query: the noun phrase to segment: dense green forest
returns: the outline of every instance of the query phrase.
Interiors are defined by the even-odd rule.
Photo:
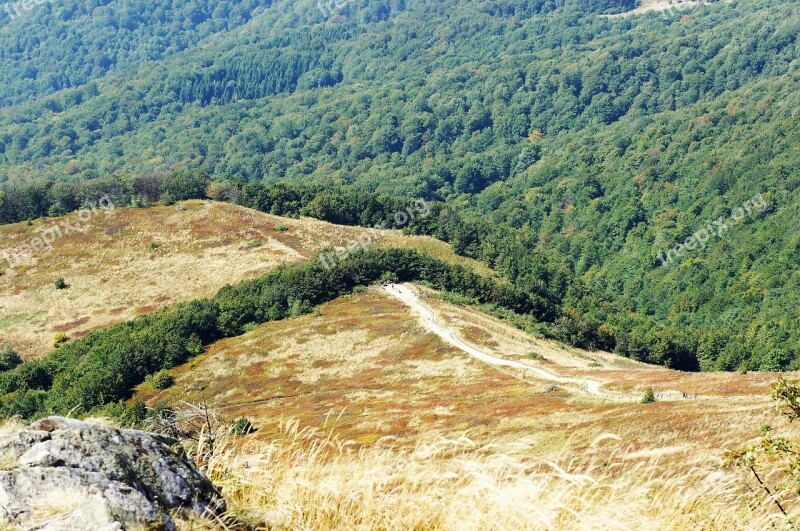
[[[16,19],[0,31],[3,90],[0,99],[0,221],[9,222],[68,211],[109,192],[127,205],[208,196],[279,214],[309,215],[341,223],[370,225],[387,217],[401,202],[422,197],[435,206],[433,215],[409,229],[448,240],[458,252],[489,264],[525,293],[537,295],[558,309],[551,333],[576,345],[611,349],[631,357],[681,368],[774,370],[797,367],[800,351],[797,213],[800,175],[800,42],[800,18],[796,4],[783,0],[711,3],[667,16],[655,13],[615,19],[602,16],[632,9],[631,1],[354,1],[325,18],[314,3],[232,3],[235,17],[198,2],[136,10],[141,23],[120,24],[112,33],[103,25],[76,23],[89,13],[136,8],[139,1],[75,8],[46,4],[34,27]],[[728,229],[664,266],[658,256],[722,217]],[[759,194],[767,207],[742,217],[731,214]],[[164,42],[163,51],[143,53],[136,40]],[[83,70],[92,54],[97,55],[97,68]],[[103,60],[101,50],[114,50],[113,61]],[[45,38],[60,27],[61,41]]]
[[[106,75],[128,72],[143,64],[171,57],[221,32],[233,30],[248,22],[256,14],[273,3],[269,0],[237,0],[222,2],[199,0],[184,2],[153,0],[146,2],[90,0],[79,2],[36,2],[32,9],[10,9],[11,13],[19,11],[12,20],[7,9],[0,11],[0,49],[0,105],[7,106],[23,102],[64,89],[80,87]],[[96,94],[96,87],[92,84],[85,94]],[[81,93],[76,93],[73,105],[81,102]],[[0,7],[11,7],[13,1]]]

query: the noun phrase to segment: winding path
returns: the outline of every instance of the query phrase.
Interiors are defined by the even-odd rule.
[[[606,390],[602,388],[602,383],[594,379],[571,377],[563,377],[540,368],[516,361],[500,358],[479,349],[461,339],[454,330],[440,323],[435,311],[420,300],[416,292],[406,285],[391,284],[383,286],[383,290],[388,294],[402,301],[418,313],[424,326],[449,344],[463,351],[472,357],[490,365],[511,376],[527,383],[532,383],[504,368],[521,370],[524,374],[533,374],[541,379],[584,389],[588,394],[617,402],[638,402],[642,396]],[[759,400],[769,400],[769,396],[751,395],[699,396],[695,394],[690,398],[704,400],[742,401]],[[656,394],[659,401],[676,401],[688,398],[686,394],[675,391],[662,391]]]
[[[446,342],[480,361],[496,367],[507,367],[517,369],[535,374],[539,378],[557,383],[575,385],[585,389],[590,395],[619,398],[616,394],[612,395],[601,391],[601,383],[594,380],[562,377],[544,370],[516,361],[500,358],[487,353],[463,341],[454,330],[439,323],[436,312],[421,301],[416,293],[407,286],[395,284],[383,285],[383,290],[390,295],[402,301],[420,314],[423,325]]]

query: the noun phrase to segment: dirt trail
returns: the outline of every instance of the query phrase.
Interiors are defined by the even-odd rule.
[[[633,395],[621,392],[610,391],[602,388],[604,384],[599,381],[587,378],[563,377],[540,368],[516,361],[500,358],[481,350],[466,342],[458,336],[455,330],[441,324],[435,311],[420,300],[418,294],[407,285],[390,284],[383,286],[383,290],[388,294],[400,300],[413,309],[421,316],[421,321],[424,326],[449,344],[463,351],[472,357],[491,365],[516,378],[524,381],[524,375],[533,375],[541,379],[573,387],[577,387],[594,396],[600,397],[617,402],[637,402],[641,399],[641,395]],[[688,398],[706,400],[747,401],[759,398],[768,398],[753,396],[702,396],[694,395],[690,397],[677,391],[662,391],[657,393],[656,398],[661,401],[674,401],[683,400]],[[523,371],[523,377],[508,371],[502,369],[509,368]]]
[[[413,290],[406,286],[394,284],[390,284],[383,287],[383,291],[400,300],[418,312],[422,318],[423,325],[445,341],[475,358],[485,363],[499,367],[507,367],[521,370],[525,373],[531,373],[544,380],[570,385],[576,385],[584,389],[591,395],[606,397],[621,398],[616,394],[606,393],[601,390],[601,383],[590,379],[568,378],[559,376],[539,368],[516,361],[503,359],[487,353],[463,341],[454,330],[439,323],[436,313],[433,309],[424,304]]]

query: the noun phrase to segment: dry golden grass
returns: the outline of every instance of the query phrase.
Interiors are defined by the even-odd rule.
[[[31,519],[30,523],[35,526],[53,522],[61,519],[73,513],[83,501],[87,498],[86,493],[78,489],[59,489],[61,490],[43,493],[41,497],[37,500],[35,505],[31,507]],[[102,504],[97,504],[91,507],[99,511],[99,519],[106,516]]]
[[[301,261],[329,246],[345,246],[368,233],[363,228],[338,226],[310,219],[287,219],[228,204],[205,201],[189,201],[176,206],[141,209],[122,208],[96,214],[86,224],[83,232],[74,231],[56,240],[52,248],[36,254],[31,262],[12,268],[0,256],[0,346],[9,342],[26,358],[41,356],[52,350],[54,334],[61,332],[74,339],[95,328],[112,325],[174,303],[212,295],[225,285],[256,277],[281,264]],[[485,273],[485,266],[456,256],[448,245],[431,238],[406,236],[388,231],[371,241],[376,244],[422,249],[442,258],[467,264]],[[44,228],[66,220],[75,225],[78,213],[68,216],[0,227],[0,252],[30,241]],[[64,277],[71,288],[56,291],[54,280]],[[281,224],[287,231],[275,231]]]
[[[526,363],[564,376],[590,378],[604,383],[607,390],[638,397],[650,386],[665,399],[680,399],[683,394],[700,399],[746,400],[750,397],[762,402],[769,396],[772,384],[776,378],[775,374],[759,372],[744,375],[736,373],[687,373],[650,365],[602,351],[588,351],[571,347],[549,340],[533,337],[497,319],[472,308],[452,305],[439,298],[434,291],[424,288],[418,288],[424,303],[436,310],[442,324],[458,331],[461,337],[476,346],[493,355]],[[535,359],[530,357],[531,352],[537,354]]]
[[[687,471],[687,463],[698,456],[721,456],[724,448],[734,448],[754,436],[761,425],[784,426],[768,400],[769,385],[754,385],[755,376],[735,374],[689,374],[633,364],[628,368],[586,369],[586,358],[600,359],[610,367],[626,367],[629,360],[614,360],[613,354],[582,352],[532,338],[494,318],[429,297],[424,301],[439,310],[443,321],[459,329],[464,337],[476,343],[490,344],[498,356],[518,357],[562,375],[578,366],[613,389],[624,388],[635,381],[635,387],[690,388],[686,382],[711,389],[723,382],[738,393],[735,399],[725,396],[693,400],[674,399],[646,405],[611,401],[569,388],[549,389],[552,383],[530,377],[526,383],[471,358],[428,332],[404,304],[373,288],[361,294],[344,297],[321,307],[320,314],[266,324],[243,337],[224,340],[190,363],[175,369],[176,386],[158,393],[145,383],[135,396],[150,403],[207,400],[230,418],[247,416],[260,428],[253,438],[268,442],[280,432],[276,418],[293,417],[303,429],[320,429],[334,411],[336,434],[363,447],[388,437],[402,448],[413,448],[421,438],[446,437],[464,433],[481,444],[491,442],[501,448],[524,448],[527,456],[545,459],[584,457],[594,439],[607,432],[624,438],[629,459],[646,459],[653,453],[668,453],[675,471]],[[523,358],[530,347],[547,347],[545,362]],[[575,454],[562,456],[565,446]]]
[[[658,451],[644,459],[631,453],[624,440],[607,433],[597,438],[581,458],[561,456],[551,460],[533,459],[520,450],[501,449],[490,443],[479,443],[467,437],[426,437],[412,448],[397,448],[391,440],[358,447],[337,437],[331,428],[302,429],[296,421],[282,422],[270,442],[226,440],[206,471],[228,500],[231,516],[266,529],[491,529],[704,530],[764,529],[782,522],[772,503],[747,487],[739,475],[724,470],[712,459],[697,458],[678,470]],[[201,527],[196,521],[185,529]]]
[[[566,405],[550,397],[542,404],[526,403],[530,397],[545,394],[547,382],[526,385],[474,360],[422,330],[403,304],[385,296],[376,289],[362,294],[344,297],[323,306],[319,314],[266,324],[246,335],[221,341],[191,362],[175,369],[176,385],[159,393],[144,383],[136,396],[150,403],[207,400],[223,410],[229,417],[246,416],[260,420],[285,415],[296,416],[306,426],[319,426],[332,408],[342,413],[338,426],[340,434],[366,444],[389,434],[411,444],[422,434],[439,429],[474,429],[489,435],[488,419],[514,418],[514,409],[521,407],[546,410],[567,409]],[[269,430],[264,429],[257,436],[269,437]]]
[[[578,368],[591,368],[593,376],[602,380],[602,375],[596,372],[617,369],[655,371],[664,371],[665,369],[601,351],[592,352],[567,346],[553,341],[534,337],[504,322],[470,307],[455,306],[442,300],[433,290],[420,287],[418,289],[425,303],[435,310],[440,317],[442,324],[459,331],[461,337],[473,344],[498,356],[519,361],[530,359],[529,354],[533,352],[542,357],[542,366],[561,369]]]

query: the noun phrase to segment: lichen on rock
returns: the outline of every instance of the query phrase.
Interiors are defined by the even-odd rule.
[[[219,492],[191,461],[172,450],[178,441],[159,435],[136,430],[118,429],[104,424],[59,417],[49,417],[33,423],[30,427],[0,437],[0,524],[25,526],[43,530],[89,529],[93,531],[120,530],[134,526],[155,529],[170,529],[174,527],[169,512],[176,511],[203,516],[218,515],[225,511],[225,504]]]

